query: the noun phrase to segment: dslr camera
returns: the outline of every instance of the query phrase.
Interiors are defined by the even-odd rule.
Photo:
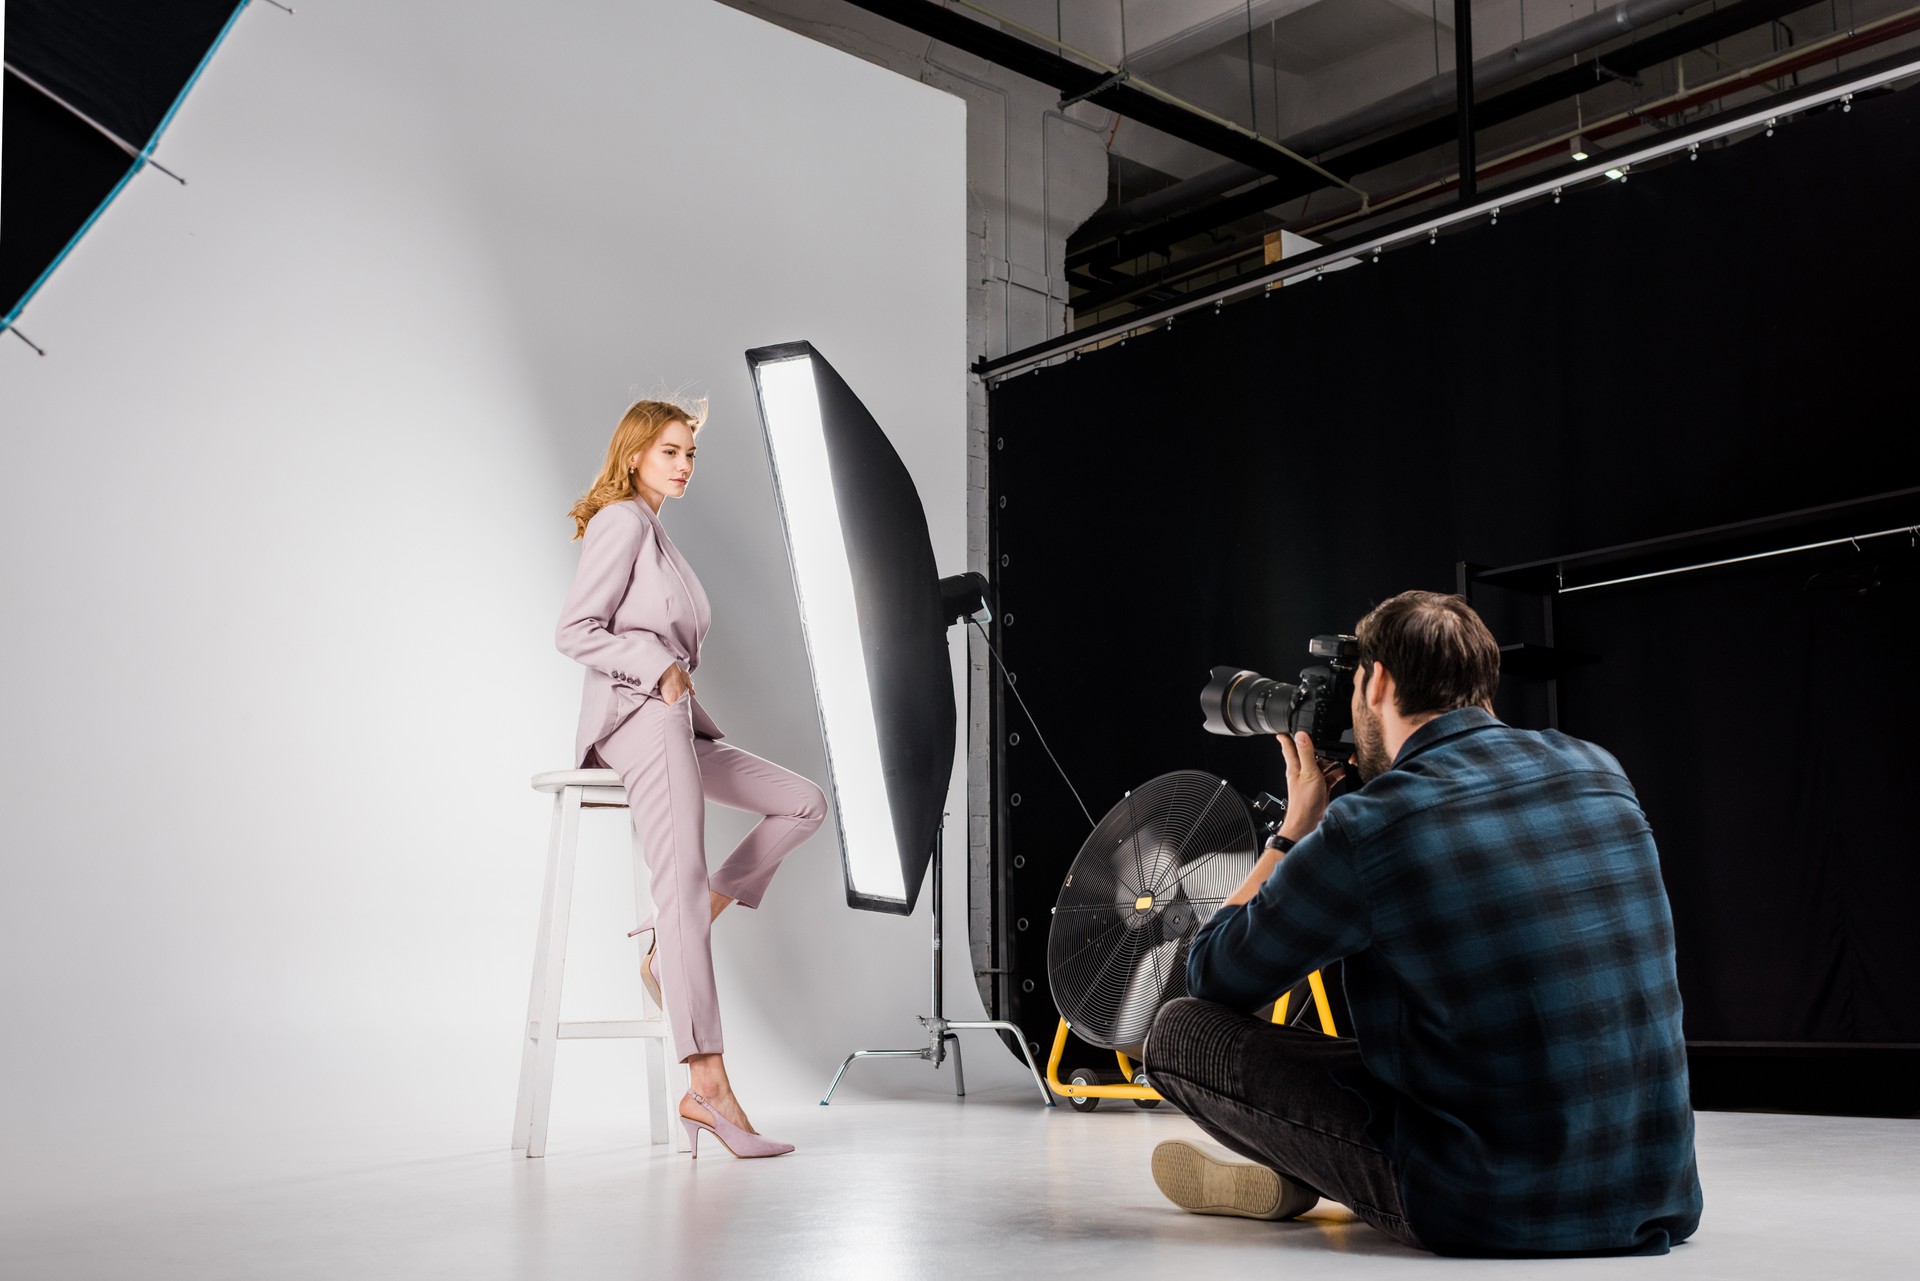
[[[1216,666],[1199,697],[1206,731],[1216,734],[1238,736],[1308,733],[1313,741],[1317,758],[1345,762],[1355,749],[1350,706],[1359,651],[1357,637],[1342,634],[1313,636],[1307,653],[1318,661],[1302,670],[1297,683],[1287,683],[1234,667]]]

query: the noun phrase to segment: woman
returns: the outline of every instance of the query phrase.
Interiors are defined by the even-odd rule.
[[[710,922],[732,903],[755,908],[783,857],[821,826],[825,797],[811,781],[729,744],[695,697],[692,677],[710,621],[709,601],[691,567],[670,541],[658,516],[665,499],[683,497],[694,468],[695,438],[705,415],[662,400],[632,404],[613,433],[599,477],[571,512],[584,550],[557,629],[556,647],[587,667],[576,751],[579,766],[613,768],[623,781],[648,865],[655,916],[639,928],[655,934],[641,972],[657,1001],[664,986],[677,1049],[689,1069],[691,1088],[678,1107],[696,1156],[699,1131],[711,1132],[737,1157],[781,1155],[793,1148],[756,1134],[727,1081],[710,943]],[[704,800],[764,816],[710,878],[704,846]]]

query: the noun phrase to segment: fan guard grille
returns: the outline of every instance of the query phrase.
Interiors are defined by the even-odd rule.
[[[1049,934],[1047,968],[1055,1005],[1081,1039],[1097,1047],[1126,1051],[1139,1046],[1161,1004],[1187,994],[1186,959],[1191,937],[1244,878],[1260,854],[1254,819],[1247,801],[1222,779],[1200,771],[1180,771],[1156,777],[1133,791],[1105,815],[1076,855],[1055,907]]]

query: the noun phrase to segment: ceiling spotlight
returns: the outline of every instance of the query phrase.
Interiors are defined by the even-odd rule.
[[[1576,134],[1570,144],[1572,159],[1577,162],[1585,162],[1591,158],[1591,150],[1587,139],[1584,134]]]
[[[1627,170],[1623,168],[1610,168],[1605,173],[1606,177],[1613,180],[1624,180],[1627,176]]]

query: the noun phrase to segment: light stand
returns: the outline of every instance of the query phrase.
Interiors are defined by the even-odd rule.
[[[826,1107],[846,1071],[856,1059],[870,1057],[893,1058],[918,1058],[931,1062],[937,1069],[946,1057],[948,1040],[952,1042],[956,1096],[965,1097],[959,1031],[998,1031],[1010,1034],[1021,1051],[1045,1106],[1054,1107],[1054,1100],[1043,1081],[1020,1028],[1006,1020],[950,1021],[943,1016],[943,827],[936,827],[931,866],[931,931],[932,1015],[917,1018],[930,1037],[928,1045],[918,1049],[860,1049],[847,1055],[820,1103]]]
[[[809,342],[800,341],[746,352],[758,396],[775,493],[791,564],[827,758],[833,814],[839,831],[849,907],[909,916],[930,863],[932,875],[932,1014],[918,1019],[930,1038],[924,1049],[857,1050],[845,1059],[820,1103],[826,1106],[849,1066],[859,1057],[916,1057],[940,1066],[952,1041],[957,1095],[965,1097],[958,1032],[975,1030],[1007,1033],[1019,1047],[1045,1106],[1054,1105],[1021,1028],[1009,1021],[953,1022],[944,1018],[942,809],[951,783],[956,716],[947,629],[985,607],[990,585],[978,571],[940,578],[917,489],[886,434],[845,381]]]

